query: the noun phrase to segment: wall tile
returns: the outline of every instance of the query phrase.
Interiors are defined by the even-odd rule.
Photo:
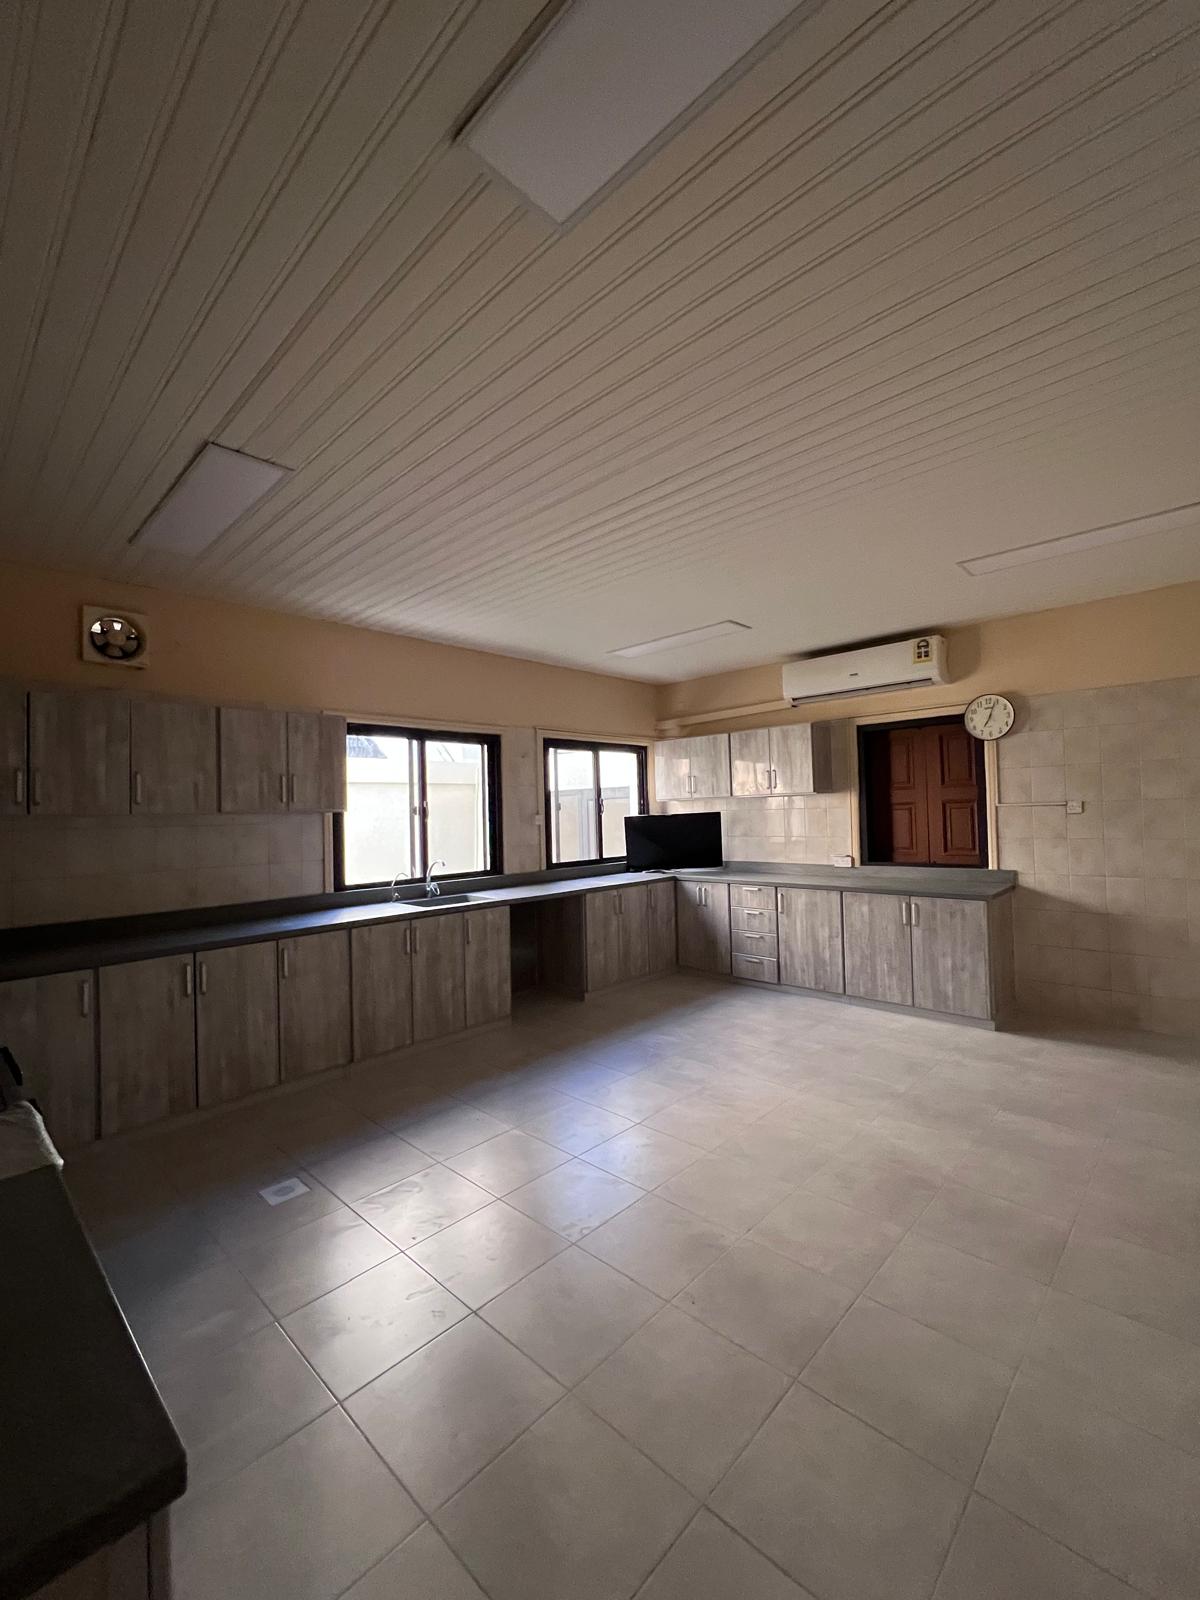
[[[1096,721],[1102,725],[1124,722],[1136,723],[1139,719],[1139,699],[1137,686],[1116,686],[1095,691],[1094,705]]]
[[[1186,846],[1178,840],[1145,839],[1143,843],[1144,873],[1149,878],[1186,880],[1188,873],[1188,855]]]
[[[1184,840],[1188,833],[1188,813],[1187,802],[1180,798],[1172,799],[1147,799],[1143,801],[1143,815],[1145,836],[1149,838],[1165,840]]]
[[[1145,884],[1147,914],[1152,916],[1179,919],[1186,918],[1188,913],[1188,897],[1186,880],[1180,879],[1169,879],[1146,877]]]
[[[1182,754],[1182,740],[1181,731],[1178,721],[1144,724],[1140,730],[1140,753],[1142,762],[1175,758]]]
[[[1072,876],[1081,875],[1102,876],[1105,872],[1105,845],[1101,839],[1079,838],[1070,838],[1068,846],[1069,871]]]
[[[1066,839],[1052,839],[1040,838],[1035,840],[1034,847],[1035,869],[1039,876],[1043,874],[1066,875],[1068,871],[1068,845]]]
[[[1110,876],[1107,879],[1107,906],[1109,911],[1118,915],[1141,914],[1145,912],[1145,901],[1144,880],[1139,877]]]
[[[1028,803],[1032,797],[1032,769],[1025,767],[1001,767],[999,774],[999,799],[1003,804]]]
[[[1099,950],[1080,948],[1073,952],[1074,980],[1078,987],[1093,989],[1110,989],[1110,960],[1107,950]]]
[[[1081,690],[1064,695],[1064,728],[1068,729],[1092,727],[1098,722],[1097,692],[1092,690]]]
[[[1058,729],[1050,731],[1030,731],[1025,736],[1028,742],[1029,765],[1035,767],[1061,764],[1065,763],[1064,733]]]
[[[1081,950],[1108,950],[1110,941],[1108,915],[1106,910],[1089,910],[1076,910],[1072,918],[1072,943],[1074,948]]]
[[[1037,766],[1030,769],[1031,781],[1031,797],[1034,803],[1053,803],[1066,802],[1066,770],[1062,765],[1045,767]]]
[[[1144,869],[1143,842],[1138,836],[1110,835],[1104,839],[1104,869],[1107,875],[1118,879],[1140,877]]]
[[[1149,958],[1144,955],[1112,952],[1110,956],[1110,977],[1113,990],[1130,994],[1149,994]]]
[[[1101,751],[1099,731],[1095,725],[1065,729],[1064,736],[1065,761],[1070,765],[1089,764],[1099,764]]]
[[[1100,730],[1100,742],[1101,760],[1103,764],[1128,764],[1141,761],[1141,727],[1136,723],[1103,725]]]

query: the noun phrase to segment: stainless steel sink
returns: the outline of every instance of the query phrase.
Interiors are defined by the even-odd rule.
[[[482,894],[460,893],[458,894],[442,894],[435,896],[423,896],[398,902],[397,904],[413,910],[429,910],[441,907],[451,907],[466,904],[480,904],[489,903],[491,897]]]

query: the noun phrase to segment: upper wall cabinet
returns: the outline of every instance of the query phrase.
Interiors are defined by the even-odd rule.
[[[125,696],[101,691],[34,690],[29,695],[30,807],[35,815],[79,817],[128,814],[130,810],[130,702]]]
[[[288,805],[292,811],[313,812],[345,811],[346,806],[346,724],[343,718],[328,714],[290,711],[287,718],[288,762]]]
[[[288,808],[288,713],[262,708],[222,707],[219,714],[220,810],[227,813],[266,814],[285,812]]]
[[[133,701],[131,712],[132,811],[139,815],[181,815],[214,813],[217,809],[217,709],[198,703],[148,699]]]
[[[659,741],[655,747],[655,798],[659,800],[727,797],[731,794],[730,743],[728,734]]]
[[[22,814],[27,810],[27,693],[14,685],[0,683],[0,816]]]
[[[730,734],[732,793],[737,796],[796,795],[828,792],[833,788],[831,726],[827,723],[801,723],[766,729],[746,730]]]

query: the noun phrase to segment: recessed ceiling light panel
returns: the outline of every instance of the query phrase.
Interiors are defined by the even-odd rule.
[[[694,629],[615,649],[607,653],[614,656],[636,657],[674,650],[741,631],[750,631],[750,625],[728,619]]]
[[[291,469],[209,442],[201,450],[130,542],[185,558],[199,555],[283,478],[289,475]]]
[[[1200,523],[1200,501],[1132,520],[1065,535],[959,562],[960,567],[970,575],[976,576],[1127,541]]]

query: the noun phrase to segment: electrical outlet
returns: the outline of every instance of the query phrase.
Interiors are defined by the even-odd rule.
[[[1066,813],[1069,815],[1080,815],[1084,813],[1085,807],[1085,802],[1081,800],[1067,800],[1066,805]]]
[[[831,864],[840,867],[852,867],[854,864],[854,859],[852,855],[840,855],[832,857]]]

